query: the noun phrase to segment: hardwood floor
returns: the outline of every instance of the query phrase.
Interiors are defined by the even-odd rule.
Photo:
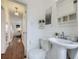
[[[10,41],[10,44],[7,49],[5,53],[6,54],[2,54],[1,56],[1,59],[24,59],[24,46],[22,42],[22,39],[18,38],[14,38],[12,41],[11,43]]]
[[[5,54],[1,54],[1,59],[5,59]]]

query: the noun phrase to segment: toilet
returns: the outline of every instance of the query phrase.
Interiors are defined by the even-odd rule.
[[[45,59],[46,53],[47,52],[41,49],[34,49],[30,51],[29,54],[29,59]]]
[[[51,47],[52,47],[50,42],[46,40],[41,39],[40,38],[39,43],[40,41],[39,48],[33,49],[32,48],[29,52],[29,59],[46,59],[46,56]]]

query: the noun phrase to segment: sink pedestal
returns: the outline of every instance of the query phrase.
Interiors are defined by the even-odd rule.
[[[52,50],[52,59],[67,59],[67,49],[61,46],[54,44],[53,43]]]
[[[49,41],[54,45],[52,46],[52,50],[50,54],[51,54],[52,59],[67,59],[67,49],[76,49],[78,47],[78,43],[75,42],[73,42],[69,40],[59,39],[58,38],[50,38]],[[52,54],[51,53],[52,53]]]

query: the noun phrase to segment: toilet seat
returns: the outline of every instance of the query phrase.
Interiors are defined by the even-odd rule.
[[[29,59],[45,59],[46,53],[47,52],[42,49],[33,49],[29,51]]]

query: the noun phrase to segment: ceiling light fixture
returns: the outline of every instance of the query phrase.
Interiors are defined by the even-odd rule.
[[[17,16],[19,15],[19,12],[17,11],[18,9],[16,6],[15,9],[16,9],[14,14]]]

